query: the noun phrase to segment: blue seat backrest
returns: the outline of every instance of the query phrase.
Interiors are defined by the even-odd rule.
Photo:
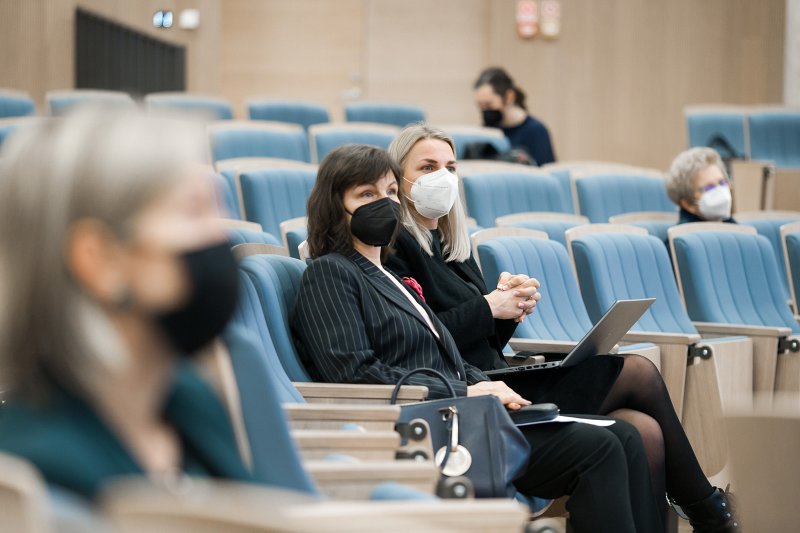
[[[136,108],[136,104],[131,98],[124,94],[82,94],[78,93],[69,95],[51,97],[48,101],[50,115],[55,116],[61,116],[69,112],[76,106],[108,107],[116,109]]]
[[[800,111],[765,111],[763,112],[752,112],[748,115],[751,155],[752,159],[774,161],[777,168],[800,167]]]
[[[608,221],[609,217],[624,213],[643,211],[677,212],[677,208],[667,195],[663,178],[659,177],[618,174],[599,174],[576,179],[576,187],[580,214],[588,217],[591,223],[603,223]]]
[[[672,269],[669,255],[663,241],[651,235],[639,235],[624,233],[600,233],[580,236],[572,241],[572,248],[577,274],[586,308],[593,321],[597,321],[617,299],[657,298],[653,304],[633,327],[633,331],[645,331],[696,334],[697,332],[683,306]]]
[[[291,230],[286,233],[286,237],[287,243],[291,257],[299,259],[299,254],[298,247],[303,241],[307,239],[308,233],[307,228],[296,228],[298,229]]]
[[[22,94],[10,93],[4,92],[0,90],[0,118],[4,118],[34,115],[36,110],[33,100],[26,95]]]
[[[241,219],[241,213],[239,208],[236,190],[231,178],[221,173],[214,173],[213,176],[214,183],[217,194],[218,206],[222,212],[222,216],[226,218]]]
[[[674,239],[675,254],[679,267],[686,305],[690,317],[696,321],[757,325],[792,328],[793,332],[800,333],[800,327],[790,312],[784,287],[778,278],[780,276],[772,246],[764,236],[732,232],[719,232],[703,231],[682,235]]]
[[[493,287],[496,283],[500,273],[504,271],[525,273],[541,282],[540,290],[542,297],[534,312],[525,319],[517,328],[515,337],[538,339],[577,341],[593,326],[581,298],[577,283],[571,267],[566,249],[559,242],[531,237],[516,236],[493,239],[479,244],[478,251],[483,274],[487,287]]]
[[[259,223],[265,232],[280,236],[280,223],[289,219],[306,215],[307,200],[316,178],[316,171],[307,169],[291,169],[273,168],[243,172],[240,176],[240,181],[245,213],[247,220]]]
[[[800,232],[798,233],[791,233],[786,236],[786,245],[792,283],[795,296],[800,301]]]
[[[569,229],[581,224],[577,222],[558,220],[542,219],[536,220],[534,219],[517,222],[511,225],[513,227],[518,227],[536,230],[546,232],[550,240],[558,242],[564,246],[566,246],[565,232]]]
[[[351,122],[365,122],[380,123],[398,126],[402,128],[410,124],[425,121],[426,118],[424,110],[420,107],[412,105],[389,103],[377,103],[364,102],[360,103],[353,103],[345,105],[345,111],[346,121]]]
[[[331,122],[326,106],[314,103],[294,100],[260,100],[248,102],[249,119],[254,120],[261,120],[285,122],[301,125],[306,130],[312,125]]]
[[[275,370],[267,365],[263,349],[250,330],[234,322],[225,331],[223,339],[229,351],[237,385],[242,414],[252,458],[252,470],[256,480],[269,485],[319,496],[317,488],[305,470],[296,445],[291,436],[289,425],[281,405],[287,400],[280,395],[281,385]]]
[[[345,128],[340,129],[327,129],[323,131],[316,132],[315,136],[317,160],[320,161],[329,153],[340,146],[347,144],[364,144],[386,149],[394,138],[396,134],[381,130],[360,129],[356,130]]]
[[[788,217],[776,219],[744,220],[741,223],[755,228],[759,234],[767,238],[772,246],[776,256],[777,264],[786,293],[788,298],[788,282],[786,274],[786,268],[783,256],[783,248],[781,243],[780,230],[780,226],[792,222],[800,220],[800,213],[795,217]]]
[[[305,162],[310,162],[308,142],[306,133],[301,128],[294,131],[243,128],[241,129],[227,129],[214,131],[210,133],[212,157],[215,162],[224,159],[253,157],[268,157],[295,160]]]
[[[283,246],[279,239],[271,234],[264,232],[245,228],[231,227],[225,229],[232,247],[233,246],[252,243],[257,244],[267,244],[281,246]]]
[[[567,169],[553,169],[547,171],[559,182],[567,211],[571,213],[576,213],[576,211],[573,200],[571,184],[571,172]]]
[[[474,217],[481,227],[494,227],[496,218],[507,214],[532,211],[566,212],[560,188],[555,178],[548,175],[535,175],[523,173],[489,173],[468,175],[463,178],[464,195],[469,216]]]
[[[233,112],[230,103],[224,100],[211,98],[206,99],[194,97],[183,99],[175,98],[151,100],[148,104],[151,109],[159,109],[195,112],[202,116],[208,120],[231,120],[233,117]]]
[[[485,135],[478,131],[458,131],[450,133],[456,145],[456,156],[458,160],[464,157],[466,146],[472,143],[487,143],[492,145],[500,153],[508,151],[512,148],[509,141],[505,136]]]
[[[735,157],[742,158],[747,156],[745,136],[745,116],[743,111],[728,110],[724,111],[710,111],[694,112],[686,114],[689,148],[708,146],[713,148],[720,149],[717,139],[724,139],[735,152]],[[724,158],[728,155],[723,153]]]
[[[677,222],[672,222],[660,220],[642,220],[644,221],[627,222],[626,224],[643,228],[647,230],[649,234],[657,238],[666,244],[668,241],[668,231],[670,227],[674,226]]]
[[[247,257],[240,262],[240,270],[249,277],[255,287],[274,346],[289,379],[293,381],[308,382],[310,378],[295,350],[290,329],[289,317],[294,305],[306,264],[298,259],[274,255],[256,255]]]

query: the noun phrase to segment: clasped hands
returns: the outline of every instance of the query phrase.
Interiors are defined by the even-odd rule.
[[[503,319],[512,319],[519,323],[523,322],[526,316],[532,313],[537,303],[542,298],[538,290],[540,286],[539,281],[524,274],[513,275],[504,271],[500,276],[495,290],[485,296],[494,318]]]

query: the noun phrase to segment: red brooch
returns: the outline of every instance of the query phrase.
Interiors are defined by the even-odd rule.
[[[425,302],[425,299],[421,285],[412,277],[403,277],[402,282],[417,293],[423,302]]]

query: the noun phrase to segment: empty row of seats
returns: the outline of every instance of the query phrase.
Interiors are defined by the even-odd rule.
[[[777,168],[800,168],[800,110],[775,106],[767,107],[733,106],[692,106],[685,109],[689,147],[707,146],[717,149],[724,158],[747,159],[773,162]]]

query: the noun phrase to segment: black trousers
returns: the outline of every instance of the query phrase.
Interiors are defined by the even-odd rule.
[[[565,495],[570,495],[567,507],[574,532],[647,533],[663,531],[660,508],[653,495],[648,466],[641,438],[633,426],[623,421],[618,421],[606,428],[577,423],[556,423],[531,426],[522,429],[531,446],[531,458],[527,472],[515,482],[518,490],[527,495],[553,499]]]

